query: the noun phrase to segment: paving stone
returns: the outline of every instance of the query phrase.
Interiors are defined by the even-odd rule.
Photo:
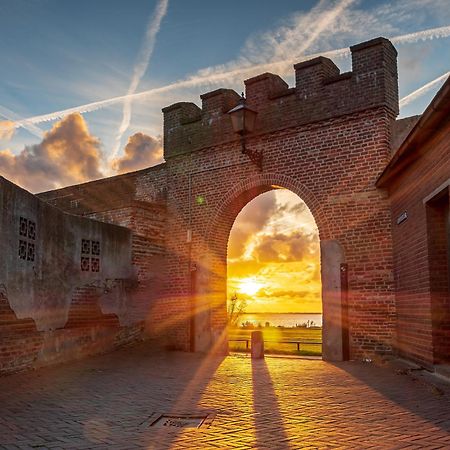
[[[400,375],[391,369],[353,362],[332,364],[320,361],[285,358],[268,358],[258,361],[239,356],[222,357],[184,353],[156,353],[143,344],[133,348],[87,359],[70,364],[2,378],[0,434],[0,449],[33,448],[96,449],[205,449],[210,448],[313,449],[417,449],[450,448],[450,387],[441,385],[438,393],[407,375]],[[195,429],[148,426],[151,415],[216,414],[210,427]]]

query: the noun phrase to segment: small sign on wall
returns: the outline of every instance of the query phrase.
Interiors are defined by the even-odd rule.
[[[406,211],[403,212],[403,213],[398,216],[397,221],[397,225],[399,225],[407,220],[408,216]]]

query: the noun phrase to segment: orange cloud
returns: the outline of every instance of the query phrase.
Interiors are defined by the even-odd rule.
[[[248,242],[254,235],[262,230],[277,210],[275,191],[271,191],[259,196],[255,201],[248,204],[240,213],[231,231],[228,246],[228,258],[231,259],[241,258]]]
[[[294,194],[285,190],[279,190],[261,195],[247,205],[237,218],[232,230],[228,247],[228,296],[235,292],[247,301],[247,310],[253,312],[314,312],[321,311],[320,252],[318,233],[312,216],[306,205]],[[263,287],[251,296],[241,289],[242,280],[251,279]]]
[[[0,151],[0,174],[14,182],[33,192],[54,189],[65,185],[74,184],[102,177],[103,175],[100,169],[101,158],[100,143],[99,139],[91,135],[84,119],[78,112],[65,117],[46,133],[41,143],[36,145],[26,146],[17,156],[8,150]]]
[[[123,173],[137,170],[152,166],[161,163],[163,160],[163,150],[161,137],[156,138],[139,132],[131,136],[130,137],[124,151],[126,152],[124,156],[113,161],[113,169],[119,173]]]
[[[14,122],[6,120],[7,121],[0,121],[0,139],[5,140],[10,140],[13,136],[15,132]]]
[[[318,252],[318,236],[315,234],[310,234],[302,231],[298,231],[291,234],[283,234],[279,233],[272,235],[266,235],[262,236],[258,244],[253,251],[253,256],[260,262],[273,262],[298,261],[315,254]]]

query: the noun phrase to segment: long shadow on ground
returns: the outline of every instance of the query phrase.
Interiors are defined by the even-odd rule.
[[[274,387],[267,365],[264,359],[252,359],[253,404],[254,410],[254,417],[257,448],[262,449],[268,448],[289,449],[288,437],[285,431],[282,415],[280,411],[276,393]]]
[[[152,448],[161,441],[162,448],[169,448],[180,430],[174,430],[159,437],[160,430],[139,426],[153,414],[161,414],[197,411],[197,403],[224,357],[210,356],[173,352],[155,352],[148,343],[143,344],[64,365],[41,369],[35,372],[23,373],[2,378],[2,389],[0,393],[2,412],[0,419],[0,445],[13,445],[19,442],[30,446],[47,448],[62,442],[73,448],[94,448],[110,444],[121,445],[125,448]],[[174,361],[178,361],[177,369],[174,374]],[[186,364],[181,363],[185,358]]]

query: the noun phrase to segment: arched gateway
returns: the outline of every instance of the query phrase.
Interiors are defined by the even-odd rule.
[[[231,229],[237,216],[244,206],[261,194],[274,189],[285,188],[296,194],[306,203],[316,220],[320,237],[327,236],[328,224],[320,204],[311,191],[289,176],[272,173],[254,175],[238,183],[226,194],[214,213],[207,228],[205,252],[199,265],[193,273],[193,298],[195,314],[191,323],[192,347],[198,350],[208,350],[213,342],[220,341],[227,324],[226,308],[227,246]],[[343,251],[337,241],[330,241],[325,238],[321,242],[322,279],[323,289],[322,293],[323,313],[323,355],[326,360],[340,360],[348,357],[348,334],[342,329],[348,327],[346,316],[342,314],[341,299],[341,268],[345,262]],[[226,348],[225,338],[223,343]]]
[[[351,47],[352,72],[341,73],[331,60],[321,57],[295,65],[295,87],[290,87],[277,75],[266,73],[245,81],[246,105],[256,113],[255,129],[245,137],[246,154],[242,152],[243,142],[233,130],[229,112],[239,104],[240,96],[230,89],[219,89],[201,96],[202,107],[184,101],[164,108],[164,164],[122,176],[43,194],[42,198],[67,211],[126,226],[133,231],[133,263],[138,269],[138,290],[131,298],[133,308],[140,308],[128,319],[147,317],[147,330],[171,347],[203,351],[223,348],[226,318],[226,254],[228,237],[234,219],[245,204],[262,192],[279,187],[290,189],[306,202],[314,217],[320,232],[324,322],[324,358],[332,360],[369,357],[393,351],[395,329],[395,310],[390,210],[386,192],[375,187],[376,179],[390,161],[392,129],[398,110],[396,51],[388,40],[380,38]]]
[[[375,187],[375,181],[389,160],[391,128],[398,111],[396,51],[388,40],[380,38],[351,47],[353,72],[341,74],[332,61],[322,57],[295,65],[296,86],[291,88],[277,75],[266,73],[245,81],[247,105],[257,113],[255,131],[246,137],[247,153],[262,154],[261,169],[241,151],[241,143],[233,131],[228,112],[239,103],[239,95],[234,91],[221,89],[202,95],[202,109],[191,103],[178,103],[164,109],[164,153],[166,162],[168,222],[167,251],[167,283],[160,313],[160,323],[171,323],[171,341],[184,348],[206,350],[216,344],[220,349],[226,322],[226,252],[229,233],[235,218],[244,205],[262,192],[278,187],[289,188],[305,201],[317,223],[321,239],[324,319],[324,358],[337,360],[345,358],[348,344],[351,357],[390,352],[393,342],[395,308],[392,272],[392,258],[389,204],[385,193]],[[349,333],[345,330],[348,316]]]

